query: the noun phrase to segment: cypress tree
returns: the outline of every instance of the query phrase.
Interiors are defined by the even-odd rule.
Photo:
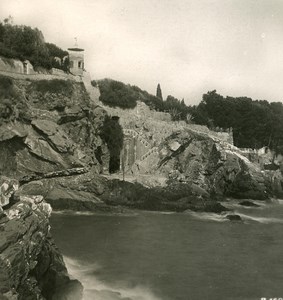
[[[161,99],[162,100],[163,100],[161,88],[159,82],[157,86],[156,97],[157,97]]]

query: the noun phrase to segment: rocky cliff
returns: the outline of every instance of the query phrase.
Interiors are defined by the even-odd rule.
[[[22,194],[18,197],[13,197],[14,193],[18,186],[17,181],[4,177],[0,177],[1,183],[0,189],[1,203],[6,205],[0,207],[0,299],[24,300],[29,299],[71,299],[76,300],[82,298],[82,285],[76,280],[70,280],[62,257],[54,243],[49,231],[50,230],[49,219],[51,212],[51,206],[45,202],[42,196],[26,196]]]
[[[189,129],[185,129],[178,131],[168,137],[160,145],[154,157],[149,157],[147,161],[137,162],[135,170],[139,169],[146,168],[148,174],[158,174],[167,178],[169,182],[179,182],[185,184],[194,184],[205,191],[212,196],[241,198],[262,199],[268,199],[268,191],[266,179],[263,172],[257,165],[250,162],[247,158],[240,154],[239,149],[210,135],[196,132]]]
[[[272,193],[272,186],[279,188],[281,183],[279,178],[263,172],[256,163],[252,163],[242,155],[241,151],[216,134],[198,126],[174,123],[167,120],[157,120],[134,109],[132,112],[123,111],[122,120],[126,120],[126,113],[138,115],[125,127],[125,135],[129,134],[125,143],[129,155],[132,150],[132,161],[127,170],[132,183],[127,183],[112,181],[112,177],[103,177],[99,174],[108,169],[109,155],[106,145],[100,137],[100,131],[107,114],[106,109],[99,106],[97,89],[92,93],[91,86],[79,82],[63,80],[39,81],[5,79],[9,93],[6,92],[1,104],[5,111],[1,116],[0,137],[0,154],[3,158],[0,162],[0,173],[20,180],[21,185],[18,194],[23,192],[27,195],[42,195],[56,209],[93,210],[111,210],[118,205],[151,209],[170,209],[178,210],[203,207],[213,199],[222,199],[226,197],[262,199],[267,199]],[[112,108],[108,113],[119,116],[119,111]],[[156,198],[156,203],[152,204],[149,198]],[[113,177],[122,180],[122,174]],[[272,185],[272,180],[277,182]],[[163,199],[159,199],[162,193]]]
[[[0,173],[19,179],[25,176],[30,176],[56,172],[69,169],[88,167],[92,166],[98,170],[101,167],[95,156],[95,150],[99,147],[107,151],[99,135],[99,131],[104,119],[106,112],[91,101],[82,83],[60,80],[47,80],[35,81],[17,80],[5,77],[0,77],[0,90],[2,85],[8,86],[8,96],[2,98],[0,104],[3,112],[0,117],[0,156],[3,158],[0,163]]]

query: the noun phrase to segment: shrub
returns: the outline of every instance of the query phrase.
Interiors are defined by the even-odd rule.
[[[71,81],[67,80],[64,80],[54,79],[52,80],[41,80],[32,82],[30,88],[34,88],[35,90],[44,94],[48,93],[62,94],[67,96],[71,96],[73,89]]]
[[[105,141],[107,145],[108,149],[110,153],[110,164],[109,169],[110,173],[112,173],[118,170],[119,170],[120,162],[120,153],[122,149],[123,145],[123,137],[124,137],[122,128],[117,119],[114,119],[108,116],[107,115],[102,126],[100,135],[103,141]]]
[[[101,95],[100,100],[105,104],[112,107],[119,107],[124,109],[128,108],[135,108],[137,100],[142,101],[152,109],[163,112],[169,112],[171,115],[173,120],[183,120],[187,121],[187,117],[188,113],[191,113],[191,107],[189,107],[185,104],[184,100],[179,100],[169,95],[165,101],[162,100],[162,96],[159,92],[159,97],[152,95],[136,86],[126,85],[122,82],[116,81],[109,79],[103,79],[98,82]]]
[[[42,67],[46,69],[50,69],[54,67],[62,69],[66,71],[68,68],[65,61],[63,65],[59,64],[53,58],[56,57],[62,58],[68,54],[66,51],[64,51],[55,45],[49,43],[45,43],[43,35],[41,31],[36,28],[32,28],[28,26],[22,26],[14,25],[10,22],[6,22],[3,25],[0,21],[0,55],[10,58],[23,60],[29,60],[35,68]]]
[[[17,96],[16,92],[14,88],[12,79],[8,77],[2,76],[0,76],[0,98],[13,98]]]
[[[93,87],[97,87],[97,83],[94,79],[93,81],[92,79],[91,84]]]
[[[105,80],[99,81],[100,97],[100,99],[103,103],[112,107],[119,107],[125,109],[129,108],[133,108],[136,106],[136,102],[137,100],[136,95],[130,87],[118,81],[109,80]]]

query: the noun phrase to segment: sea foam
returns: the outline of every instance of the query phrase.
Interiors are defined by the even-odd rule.
[[[64,260],[68,270],[69,274],[73,277],[77,279],[82,283],[84,287],[84,291],[83,300],[145,300],[162,300],[159,298],[148,288],[143,286],[129,287],[125,284],[119,282],[119,286],[115,283],[115,287],[103,282],[96,278],[93,274],[101,269],[101,266],[94,264],[88,264],[84,262],[79,261],[69,257],[64,256]]]

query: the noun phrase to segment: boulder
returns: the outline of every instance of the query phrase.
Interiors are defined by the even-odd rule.
[[[14,192],[19,189],[19,183],[17,180],[9,178],[4,176],[0,176],[0,206],[2,207],[8,205],[11,197]]]
[[[50,120],[33,120],[31,124],[35,129],[43,134],[49,142],[55,149],[57,151],[61,153],[65,153],[72,149],[72,143],[71,141],[62,129],[57,124]]]
[[[243,206],[250,207],[260,207],[260,205],[256,204],[255,203],[251,201],[245,200],[246,201],[241,201],[239,204]]]
[[[228,214],[230,215],[226,215],[226,218],[231,221],[242,221],[242,219],[239,215],[233,214]]]
[[[28,134],[24,126],[18,122],[9,122],[11,123],[7,123],[0,126],[0,142],[12,139],[15,137],[19,137],[22,138],[26,136]]]

